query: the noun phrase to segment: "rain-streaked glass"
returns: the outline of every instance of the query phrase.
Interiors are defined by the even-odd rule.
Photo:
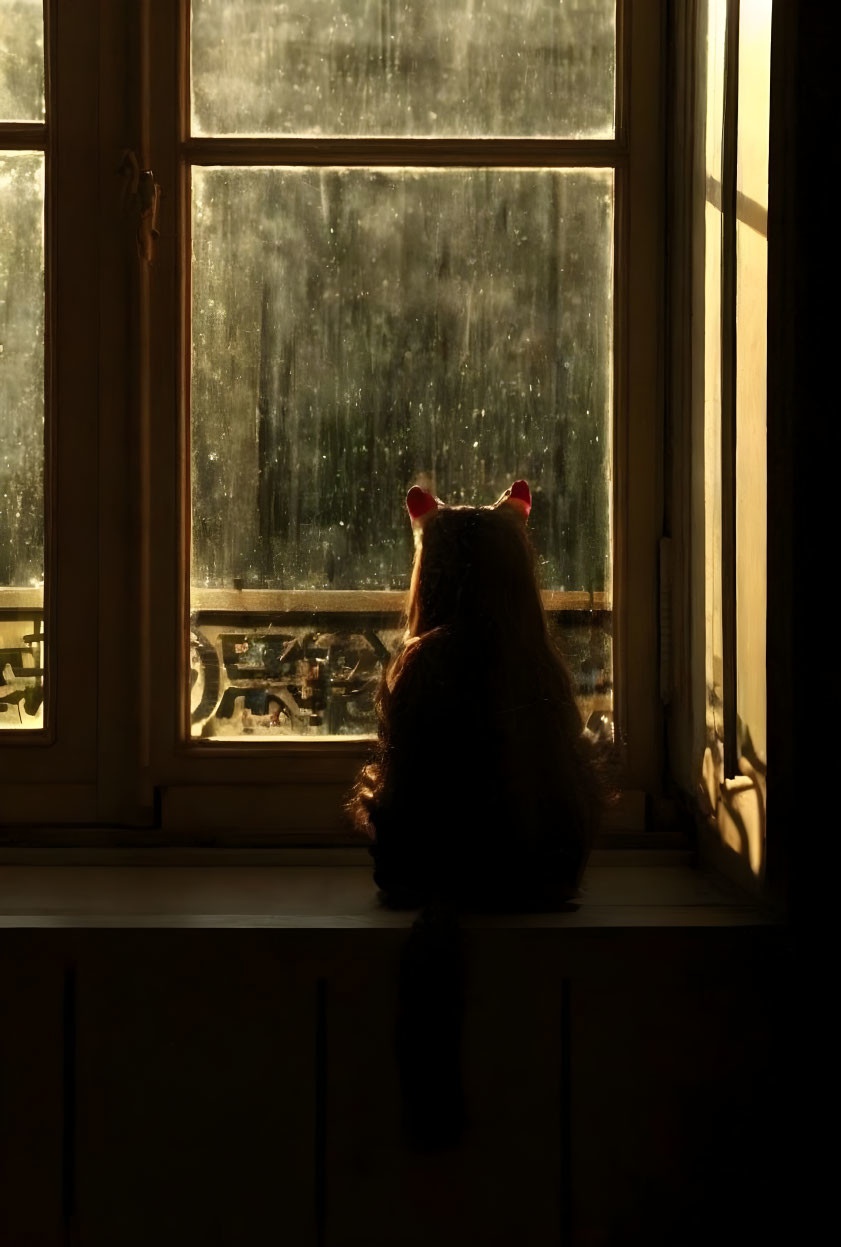
[[[42,631],[44,508],[44,158],[41,153],[0,152],[0,728],[39,727],[42,686]]]
[[[44,652],[43,610],[39,607],[33,610],[7,608],[3,603],[3,591],[0,587],[0,732],[6,729],[35,729],[43,726],[44,675]]]
[[[200,586],[293,589],[393,589],[406,587],[412,547],[403,511],[406,489],[420,481],[450,502],[489,503],[517,476],[529,479],[534,497],[531,525],[543,566],[545,588],[603,592],[611,586],[609,524],[613,175],[611,170],[196,169],[193,174],[193,312],[192,423],[193,583]]]
[[[613,138],[614,129],[616,0],[363,0],[191,0],[192,130],[197,135],[259,135],[550,136],[570,138]]]
[[[0,122],[42,122],[45,115],[44,84],[43,0],[0,0]]]
[[[207,739],[275,740],[285,737],[343,737],[376,735],[377,721],[374,701],[384,664],[402,641],[399,612],[323,612],[261,618],[245,609],[238,617],[229,612],[194,611],[191,621],[191,735]],[[568,663],[581,716],[593,731],[610,733],[612,714],[612,664],[610,611],[561,611],[550,617],[551,629]]]
[[[534,497],[530,522],[545,590],[580,591],[584,601],[609,607],[611,581],[610,512],[613,172],[609,170],[194,169],[193,173],[193,335],[191,421],[193,608],[210,627],[209,592],[224,590],[226,610],[255,591],[322,595],[305,619],[288,612],[285,640],[242,660],[206,650],[197,636],[194,690],[198,704],[214,700],[203,678],[220,665],[245,698],[268,720],[264,673],[283,669],[306,704],[315,668],[332,665],[331,688],[355,670],[346,705],[375,656],[378,672],[389,621],[365,622],[364,613],[385,609],[363,597],[407,588],[413,547],[403,501],[409,485],[422,482],[449,502],[490,503],[518,476],[529,479]],[[588,643],[584,679],[609,698],[609,643]],[[359,614],[338,624],[330,612],[330,592],[360,593]],[[253,632],[237,624],[240,656],[279,618],[270,611]],[[355,731],[348,716],[338,730],[318,711],[316,727],[330,735]],[[361,719],[371,722],[370,698]]]

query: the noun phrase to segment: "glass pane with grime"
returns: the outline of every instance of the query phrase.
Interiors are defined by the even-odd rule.
[[[38,152],[0,152],[0,729],[42,727],[43,673],[44,479],[44,155]]]
[[[43,12],[43,0],[3,0],[0,4],[0,122],[43,122],[45,118]]]
[[[420,482],[451,503],[488,504],[517,477],[529,479],[534,497],[530,523],[545,591],[577,595],[576,607],[609,611],[611,587],[611,478],[613,175],[611,170],[429,170],[196,168],[193,172],[193,232],[191,437],[193,610],[209,623],[232,610],[243,628],[254,593],[276,627],[303,627],[311,637],[334,636],[331,612],[389,613],[395,629],[412,562],[412,540],[404,503],[407,488]],[[295,660],[347,673],[383,657],[391,642],[358,641],[371,631],[349,617],[340,642],[316,641],[285,629],[304,648]],[[321,734],[340,735],[353,728],[352,714],[336,729],[319,711],[311,721]],[[229,671],[216,633],[208,638],[224,671]],[[250,632],[236,642],[248,651]]]
[[[569,138],[613,138],[616,69],[616,0],[429,0],[425,3],[395,0],[191,0],[191,42],[192,134],[196,135],[275,136],[545,136]]]
[[[399,610],[390,613],[359,610],[351,614],[326,607],[323,611],[290,612],[279,622],[246,610],[241,613],[196,610],[191,619],[190,734],[201,739],[267,741],[300,738],[341,738],[375,736],[378,727],[374,701],[385,664],[398,648],[404,635]],[[568,662],[583,722],[597,735],[612,737],[612,618],[610,610],[569,610],[550,614],[550,626],[556,642]]]

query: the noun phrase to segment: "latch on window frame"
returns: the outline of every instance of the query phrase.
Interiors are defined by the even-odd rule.
[[[136,205],[139,217],[136,238],[139,258],[150,264],[154,258],[155,246],[160,235],[157,225],[161,187],[157,182],[151,169],[141,169],[136,153],[127,149],[124,154],[118,172],[124,177],[123,200],[124,205]]]

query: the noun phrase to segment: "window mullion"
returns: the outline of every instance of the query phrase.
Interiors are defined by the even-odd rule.
[[[182,157],[192,165],[301,165],[441,167],[614,167],[624,162],[627,156],[625,144],[619,140],[488,139],[480,138],[437,139],[421,138],[220,138],[189,138],[182,143]]]

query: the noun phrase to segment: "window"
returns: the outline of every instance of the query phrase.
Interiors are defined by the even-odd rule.
[[[47,721],[8,765],[22,821],[160,826],[164,835],[245,834],[337,839],[342,796],[374,730],[370,696],[396,633],[411,553],[401,498],[418,479],[452,500],[491,501],[515,474],[532,481],[534,530],[548,601],[573,667],[585,713],[613,713],[629,792],[657,791],[660,779],[655,557],[660,515],[657,456],[662,399],[658,360],[662,258],[661,21],[627,3],[401,5],[385,0],[363,4],[137,0],[111,13],[92,7],[69,31],[47,6],[47,121],[14,122],[16,154],[35,124],[47,159],[47,453],[45,478]],[[85,184],[87,196],[61,197],[55,189]]]

